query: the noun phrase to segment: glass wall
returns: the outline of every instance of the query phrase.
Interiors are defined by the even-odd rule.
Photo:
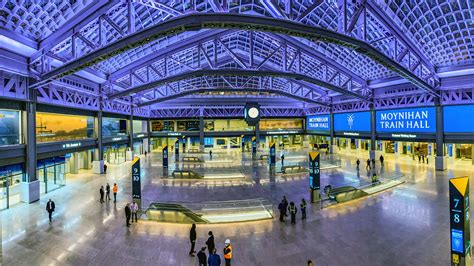
[[[94,117],[69,115],[46,113],[36,113],[36,130],[37,142],[47,142],[71,140],[90,138],[94,138],[93,129]]]
[[[125,162],[126,158],[127,144],[121,144],[119,145],[114,145],[107,147],[104,148],[104,160],[106,163],[113,164],[119,164]]]
[[[19,111],[10,110],[6,110],[0,109],[0,146],[12,145],[21,144],[21,131],[20,120],[21,116]]]
[[[54,190],[66,185],[66,177],[65,179],[66,165],[65,167],[66,161],[65,156],[58,156],[50,158],[37,161],[37,177],[40,182],[40,193],[47,193]]]
[[[102,123],[102,134],[107,137],[110,136],[127,135],[127,120],[125,119],[114,118],[104,117]]]
[[[20,183],[25,177],[23,169],[23,164],[16,164],[12,165],[0,167],[0,209],[4,209],[8,208],[13,205],[20,202]]]
[[[295,129],[303,129],[303,119],[264,119],[259,122],[259,126],[260,130],[277,130],[282,129],[280,130]]]
[[[244,120],[232,119],[221,119],[219,120],[204,120],[204,131],[210,132],[215,131],[221,131],[219,132],[226,131],[253,131],[255,127],[247,125],[246,121]]]
[[[147,131],[147,121],[137,120],[133,120],[133,132],[134,134],[139,133],[146,133]]]

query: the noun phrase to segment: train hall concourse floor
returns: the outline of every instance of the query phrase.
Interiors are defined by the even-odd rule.
[[[0,0],[0,202],[1,248],[0,265],[276,265],[342,265],[440,265],[473,266],[471,240],[470,189],[474,171],[474,2],[467,0],[446,1],[306,0],[195,0],[191,1],[147,0],[14,1]]]

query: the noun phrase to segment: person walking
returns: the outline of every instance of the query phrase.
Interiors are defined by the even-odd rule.
[[[127,203],[124,209],[126,218],[126,226],[128,227],[130,226],[131,210],[130,205],[131,204]]]
[[[305,200],[306,199],[302,198],[300,206],[301,211],[302,215],[302,220],[305,220],[306,218],[306,205],[307,205]]]
[[[285,217],[289,215],[287,215],[288,206],[288,202],[286,198],[286,196],[283,197],[284,209],[284,215]]]
[[[307,261],[307,266],[313,266],[313,262],[310,260]]]
[[[116,197],[118,190],[118,185],[115,183],[114,182],[113,188],[114,202],[116,202]]]
[[[101,186],[99,191],[100,193],[100,203],[102,204],[104,201],[104,188],[105,187]]]
[[[356,164],[356,169],[359,170],[360,161],[361,160],[357,159]]]
[[[209,153],[210,158],[212,161],[212,150],[210,150]]]
[[[284,200],[283,200],[279,203],[278,207],[280,215],[279,221],[282,222],[286,221],[284,220],[285,214],[285,207]]]
[[[215,253],[218,251],[214,248],[210,253],[210,255],[208,259],[208,265],[211,266],[220,266],[221,264],[221,260],[219,255]]]
[[[54,200],[53,202],[50,198],[46,205],[46,209],[49,215],[49,222],[52,222],[52,214],[55,210],[55,205]]]
[[[208,246],[209,256],[213,255],[212,254],[213,251],[214,253],[215,247],[214,238],[213,233],[214,232],[210,231],[208,233],[208,238],[206,242],[207,248]]]
[[[295,224],[297,210],[296,206],[294,202],[291,202],[289,207],[288,208],[289,211],[291,216],[291,224]]]
[[[377,175],[376,173],[373,173],[372,180],[372,186],[375,186],[377,182],[377,178],[378,180]]]
[[[232,247],[229,239],[226,239],[225,244],[225,246],[223,252],[224,254],[225,266],[231,266],[232,252]]]
[[[380,155],[379,159],[382,166],[383,166],[384,162],[384,158],[383,155]]]
[[[205,251],[206,247],[202,247],[200,251],[197,254],[198,262],[199,266],[206,266],[207,262],[207,257]]]
[[[370,159],[367,159],[367,162],[366,169],[370,170],[371,168],[370,163]]]
[[[110,195],[110,188],[111,190],[109,183],[107,183],[106,188],[106,194],[105,198],[106,202],[107,200],[111,200]]]
[[[104,164],[104,174],[106,174],[107,170],[107,166],[108,165]]]
[[[376,162],[374,157],[372,160],[372,167],[375,169]]]
[[[195,249],[196,235],[196,226],[193,222],[191,229],[190,230],[190,236],[191,248],[189,252],[189,255],[194,257],[195,256],[194,253],[196,253],[194,249]]]
[[[137,217],[138,209],[138,204],[134,201],[133,201],[130,208],[131,208],[132,217],[131,218],[132,223],[134,218],[135,218],[135,222],[139,222],[137,220],[138,215]]]
[[[285,157],[283,153],[282,153],[280,157],[281,157],[281,166],[285,165],[284,164],[284,161]]]

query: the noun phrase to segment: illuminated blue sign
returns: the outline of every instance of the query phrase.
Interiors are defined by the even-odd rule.
[[[426,108],[417,108],[403,109],[379,111],[376,112],[376,128],[377,132],[399,132],[422,133],[434,133],[436,130],[436,111],[434,107],[428,107]]]
[[[330,115],[315,115],[313,116],[308,116],[307,118],[306,129],[308,130],[325,131],[329,131],[330,129]]]
[[[462,253],[464,252],[463,245],[464,242],[463,237],[463,231],[454,229],[452,229],[451,232],[451,250],[457,252]]]
[[[447,133],[457,133],[470,132],[474,132],[474,105],[464,105],[460,106],[445,106],[443,115],[444,119],[444,131]]]
[[[357,132],[362,131],[370,132],[371,128],[370,124],[371,118],[370,112],[353,112],[355,113],[350,113],[334,114],[334,131],[355,131]]]

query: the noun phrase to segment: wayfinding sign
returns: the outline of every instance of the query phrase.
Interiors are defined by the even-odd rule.
[[[135,157],[132,162],[132,197],[134,201],[138,203],[139,208],[141,208],[141,185],[140,164],[140,159],[139,157]]]
[[[311,202],[315,202],[320,200],[320,157],[319,152],[311,151],[309,154],[309,181],[311,196]]]
[[[451,255],[451,265],[471,265],[471,253],[470,230],[469,189],[469,177],[460,177],[458,178],[453,178],[449,180],[450,215],[450,225]]]
[[[163,168],[168,168],[168,146],[169,145],[165,144],[163,146],[162,152],[163,164]]]

